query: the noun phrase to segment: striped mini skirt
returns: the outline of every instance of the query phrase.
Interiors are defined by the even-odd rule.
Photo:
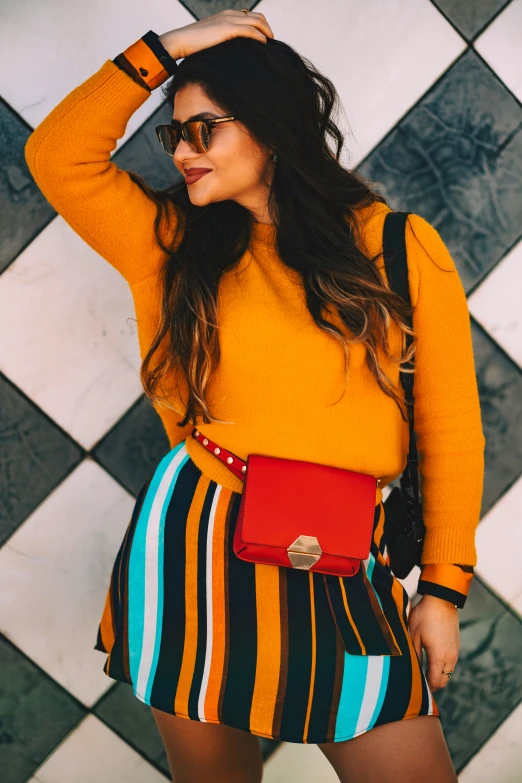
[[[304,570],[246,562],[233,553],[232,540],[242,495],[214,482],[200,471],[181,442],[168,452],[138,494],[131,518],[115,560],[97,633],[95,648],[107,655],[103,670],[108,677],[131,684],[135,696],[147,705],[188,719],[232,726],[266,738],[296,743],[325,743],[350,739],[382,724],[423,715],[440,715],[406,626],[410,603],[407,592],[390,569],[385,547],[386,529],[383,501],[376,505],[371,552],[356,576],[343,578]]]

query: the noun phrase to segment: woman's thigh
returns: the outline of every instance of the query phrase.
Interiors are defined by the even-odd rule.
[[[424,715],[375,727],[369,731],[357,737],[340,742],[323,743],[318,746],[332,765],[342,783],[411,783],[421,780],[425,783],[457,783],[457,778],[438,716],[430,716]]]
[[[246,731],[221,724],[212,724],[172,715],[152,707],[152,711],[166,750],[172,778],[175,783],[200,783],[205,780],[214,783],[260,783],[263,772],[263,763],[258,738]]]

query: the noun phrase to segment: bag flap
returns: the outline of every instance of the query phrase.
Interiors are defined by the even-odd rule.
[[[322,552],[365,560],[369,555],[376,501],[377,479],[372,475],[305,461],[251,454],[247,459],[242,516],[242,539],[247,543],[287,548],[301,536],[316,537]]]

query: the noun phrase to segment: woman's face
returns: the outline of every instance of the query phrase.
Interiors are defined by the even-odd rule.
[[[187,186],[190,202],[199,206],[223,200],[233,200],[250,210],[257,222],[270,222],[267,216],[267,200],[271,174],[274,164],[270,161],[271,151],[262,147],[250,134],[239,120],[215,124],[211,127],[210,146],[207,152],[195,152],[184,139],[180,140],[173,157],[174,163],[184,177],[190,168],[211,169],[205,175]],[[228,116],[226,112],[211,101],[199,85],[188,84],[175,94],[173,120],[182,123],[202,113],[201,119]]]

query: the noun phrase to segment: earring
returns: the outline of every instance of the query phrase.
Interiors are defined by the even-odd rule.
[[[278,158],[277,154],[273,153],[271,157],[271,162],[275,164],[277,162]]]

